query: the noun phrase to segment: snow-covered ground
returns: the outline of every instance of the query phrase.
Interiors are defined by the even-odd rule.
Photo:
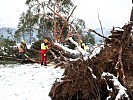
[[[47,67],[41,66],[39,65],[41,64],[28,64],[22,65],[18,64],[15,64],[11,65],[0,65],[0,100],[51,100],[51,99],[48,95],[50,91],[52,85],[56,79],[62,77],[64,70],[60,68],[54,68],[54,65],[49,64]]]

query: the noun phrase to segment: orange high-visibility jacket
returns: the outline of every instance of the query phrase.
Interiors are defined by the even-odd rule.
[[[26,52],[24,51],[25,45],[21,43],[18,47],[19,52]]]

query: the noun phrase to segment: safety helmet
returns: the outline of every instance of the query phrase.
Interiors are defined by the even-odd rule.
[[[27,43],[23,40],[21,40],[21,43],[25,44]]]
[[[46,43],[49,41],[46,39],[44,39],[43,42]]]

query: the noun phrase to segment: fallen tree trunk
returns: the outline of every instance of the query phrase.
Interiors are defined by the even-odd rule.
[[[3,61],[13,61],[16,62],[14,61],[18,62],[22,61],[22,59],[10,56],[0,56],[0,59]],[[40,63],[40,61],[36,60],[35,60],[31,58],[25,54],[26,59],[27,61],[25,62],[34,63]]]

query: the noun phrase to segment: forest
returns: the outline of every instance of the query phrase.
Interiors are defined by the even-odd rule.
[[[40,63],[40,59],[39,52],[41,43],[41,39],[42,40],[46,38],[51,45],[47,53],[48,62],[55,62],[56,65],[55,68],[60,67],[65,69],[63,76],[60,81],[55,81],[49,93],[52,100],[133,100],[133,75],[132,77],[133,72],[132,67],[133,61],[132,63],[133,57],[133,28],[132,30],[133,22],[133,11],[131,8],[131,13],[129,21],[124,23],[123,27],[113,27],[110,32],[110,36],[106,37],[103,35],[103,31],[101,21],[99,17],[98,18],[101,27],[102,33],[98,33],[96,30],[92,29],[86,28],[84,19],[75,18],[72,16],[77,6],[74,5],[71,0],[50,0],[46,1],[32,0],[26,0],[26,4],[28,8],[27,12],[21,14],[18,25],[18,28],[13,35],[9,29],[8,33],[12,34],[12,40],[1,37],[0,46],[1,46],[0,51],[0,63],[3,64],[13,63],[17,63],[21,61],[21,59],[19,56],[17,46],[15,46],[20,40],[21,37],[25,38],[25,40],[31,44],[31,47],[27,51],[27,63]],[[94,35],[95,34],[102,38],[101,44],[95,45]],[[81,40],[87,45],[89,49],[85,50],[81,49]],[[36,32],[38,40],[36,41],[32,39],[33,33]],[[26,40],[27,34],[28,36],[28,40]],[[98,54],[95,50],[99,50]]]

